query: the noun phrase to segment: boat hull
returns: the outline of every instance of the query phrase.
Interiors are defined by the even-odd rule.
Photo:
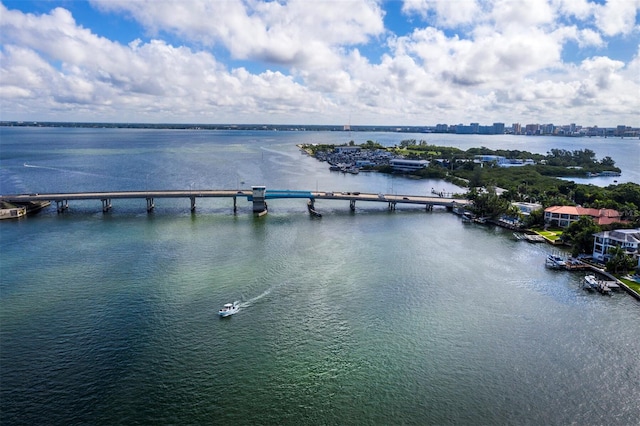
[[[218,311],[218,315],[222,318],[228,317],[238,312],[239,308],[239,306],[235,304],[231,306],[227,305]]]

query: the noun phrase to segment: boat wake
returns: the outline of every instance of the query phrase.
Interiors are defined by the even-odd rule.
[[[73,170],[47,166],[43,166],[24,163],[24,167],[29,168],[33,168],[50,170],[58,172],[79,175],[90,176],[106,178],[111,178],[129,180],[135,180],[130,178],[124,178],[120,177],[94,173],[77,170]]]
[[[241,294],[241,301],[236,302],[239,308],[247,308],[252,306],[264,298],[268,296],[275,290],[290,283],[289,281],[285,281],[272,285],[257,296],[245,300],[245,294]]]
[[[252,306],[254,303],[265,297],[271,293],[272,289],[270,288],[265,291],[259,295],[243,302],[240,302],[239,305],[240,308],[244,308]]]
[[[101,175],[98,175],[86,172],[64,169],[55,167],[43,166],[36,165],[24,163],[24,167],[51,170],[66,173],[70,173],[88,175],[92,175],[99,176]]]
[[[280,151],[269,148],[262,146],[259,148],[263,151],[267,152],[281,156],[287,157],[295,160],[299,158],[298,155],[297,155],[287,152]]]

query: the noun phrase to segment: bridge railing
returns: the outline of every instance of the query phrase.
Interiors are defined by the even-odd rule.
[[[267,189],[265,193],[265,199],[284,198],[313,198],[314,196],[311,191],[297,190],[273,190]]]

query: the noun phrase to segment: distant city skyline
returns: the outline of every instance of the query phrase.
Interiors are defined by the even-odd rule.
[[[167,123],[275,123],[417,125],[424,123],[459,123],[470,117],[479,122],[537,122],[551,122],[562,116],[568,122],[586,122],[603,127],[637,122],[640,105],[640,0],[473,0],[455,1],[433,0],[284,0],[280,1],[242,0],[135,0],[0,0],[0,119],[11,120]]]
[[[503,134],[526,135],[585,136],[640,137],[640,127],[621,125],[604,127],[596,126],[584,126],[574,123],[562,125],[531,123],[523,125],[519,123],[506,124],[497,122],[490,125],[483,125],[479,123],[462,124],[410,125],[354,125],[324,124],[320,125],[299,123],[281,124],[255,123],[138,123],[116,122],[64,122],[56,121],[52,122],[27,120],[28,121],[0,121],[0,126],[25,126],[60,127],[82,127],[97,128],[104,127],[137,128],[204,129],[227,130],[268,130],[321,131],[374,131],[432,133],[476,134],[486,135]]]

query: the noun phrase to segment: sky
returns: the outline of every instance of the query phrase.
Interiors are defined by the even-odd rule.
[[[240,124],[422,125],[471,123],[574,124],[604,127],[623,125],[640,127],[640,0],[96,0],[0,0],[0,121],[73,121],[94,122]]]

